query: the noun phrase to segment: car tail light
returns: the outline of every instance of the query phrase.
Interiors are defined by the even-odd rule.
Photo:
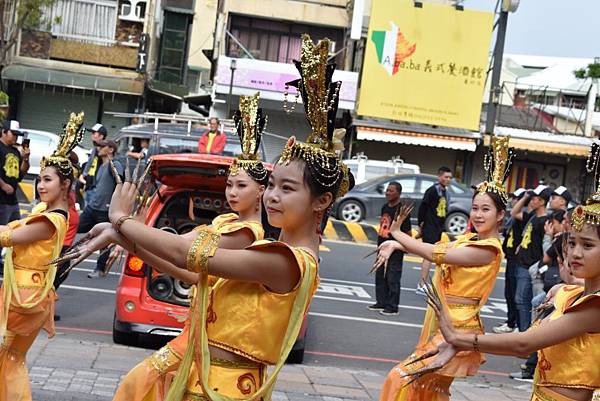
[[[145,274],[144,264],[143,260],[135,256],[129,255],[126,260],[125,269],[124,273],[132,276],[143,277]]]

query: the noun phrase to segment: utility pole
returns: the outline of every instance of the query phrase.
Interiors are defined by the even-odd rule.
[[[485,134],[493,135],[494,133],[495,125],[500,97],[502,89],[500,86],[500,81],[506,33],[508,18],[508,11],[503,8],[500,13],[497,30],[498,28],[493,56],[494,59],[488,104],[487,105]]]

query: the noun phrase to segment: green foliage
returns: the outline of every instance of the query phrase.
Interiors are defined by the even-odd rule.
[[[21,29],[28,30],[49,30],[52,24],[60,23],[60,16],[52,20],[44,17],[43,10],[55,4],[57,0],[21,0],[19,4],[17,17],[18,25]]]
[[[589,64],[586,68],[578,69],[573,72],[575,77],[579,79],[585,79],[590,78],[594,80],[600,78],[600,63],[591,63],[593,64]]]

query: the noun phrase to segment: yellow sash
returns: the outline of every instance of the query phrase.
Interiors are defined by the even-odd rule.
[[[185,391],[193,360],[196,362],[200,384],[206,398],[211,401],[240,401],[215,392],[209,385],[210,358],[206,328],[208,297],[208,275],[203,275],[197,286],[197,292],[194,300],[192,320],[189,339],[190,343],[183,358],[175,379],[172,384],[165,401],[182,401]],[[269,377],[254,394],[243,400],[252,401],[262,399],[266,401],[270,401],[276,379],[286,360],[299,334],[304,318],[304,313],[311,299],[311,287],[316,277],[316,269],[312,268],[311,263],[307,255],[302,253],[306,270],[294,301],[288,327],[283,342],[283,346],[278,361]]]

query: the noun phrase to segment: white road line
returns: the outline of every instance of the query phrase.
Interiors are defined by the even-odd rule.
[[[65,288],[83,291],[94,292],[105,293],[110,294],[114,294],[117,292],[114,290],[104,289],[88,287],[77,286],[69,285],[64,285],[64,284],[59,287],[61,288]]]
[[[364,304],[372,304],[373,301],[366,301],[354,299],[343,298],[335,297],[320,295],[315,295],[314,298],[335,301]],[[401,309],[406,309],[424,311],[427,309],[424,307],[405,305],[399,305],[398,307]],[[491,315],[480,314],[481,317],[496,320],[505,320],[507,318]]]
[[[336,319],[343,320],[358,321],[362,322],[389,325],[409,327],[417,328],[421,329],[423,325],[408,323],[392,321],[363,318],[341,315],[329,314],[314,312],[309,312],[308,315]]]
[[[322,277],[319,278],[323,281],[327,281],[337,283],[349,284],[366,286],[371,287],[375,287],[375,285],[371,283],[362,282],[350,281],[334,279]],[[416,288],[401,287],[402,292],[403,291],[407,291],[416,292]],[[505,302],[505,299],[496,298],[490,297],[489,300],[499,302]]]
[[[71,270],[86,272],[91,272],[94,270],[92,269],[78,268],[74,268]],[[122,274],[120,273],[111,271],[111,272],[107,273],[110,275],[115,275],[119,276]]]

